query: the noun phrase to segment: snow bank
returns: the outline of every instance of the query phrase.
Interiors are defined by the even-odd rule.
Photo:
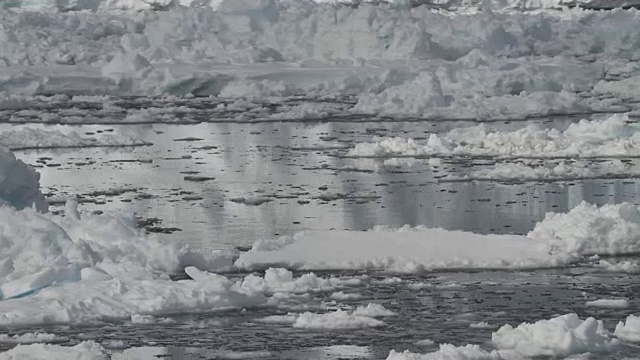
[[[349,152],[347,156],[360,157],[378,157],[411,156],[423,157],[440,156],[459,156],[472,157],[477,156],[506,157],[510,158],[521,157],[549,158],[554,157],[569,157],[574,158],[599,157],[636,156],[640,155],[640,128],[635,124],[628,124],[628,117],[624,115],[615,115],[603,120],[584,120],[571,124],[564,132],[554,128],[544,128],[535,124],[513,131],[488,131],[486,125],[482,124],[475,126],[454,129],[444,134],[431,134],[424,144],[411,139],[397,138],[383,138],[371,143],[359,143]]]
[[[600,207],[583,202],[565,214],[559,213],[547,213],[544,219],[536,225],[527,236],[538,241],[546,241],[554,250],[587,255],[594,254],[607,254],[611,255],[632,254],[640,252],[640,208],[630,203],[625,203],[614,205],[604,205]]]
[[[286,237],[256,242],[251,251],[242,254],[235,263],[236,267],[242,269],[261,269],[273,266],[281,266],[293,269],[382,269],[393,272],[419,272],[427,269],[478,268],[530,268],[562,265],[568,261],[568,257],[562,254],[551,256],[545,243],[521,236],[509,235],[480,235],[466,232],[437,229],[403,227],[399,229],[378,228],[373,231],[362,232],[356,231],[327,231],[305,232]]]
[[[107,360],[110,358],[104,348],[99,344],[92,341],[85,341],[73,347],[67,347],[55,345],[44,345],[40,344],[24,345],[20,345],[6,352],[0,354],[0,360],[39,360],[43,359],[54,360],[67,360],[71,359],[78,360]]]
[[[14,155],[0,147],[0,205],[5,204],[19,209],[31,207],[34,207],[41,211],[46,211],[47,207],[42,194],[39,189],[39,174],[30,167],[21,161],[16,159]]]
[[[503,350],[513,350],[518,353],[529,357],[540,356],[567,356],[573,354],[588,352],[600,352],[609,350],[619,345],[619,341],[612,338],[609,332],[604,327],[602,322],[593,318],[588,318],[583,321],[575,314],[567,314],[547,320],[542,320],[532,324],[524,323],[515,328],[508,325],[503,326],[496,332],[492,334],[492,342],[496,348]]]
[[[616,327],[614,333],[617,337],[625,341],[634,342],[640,342],[640,316],[629,315],[625,322],[619,322]]]

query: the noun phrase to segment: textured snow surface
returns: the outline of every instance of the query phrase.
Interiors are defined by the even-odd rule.
[[[444,134],[430,134],[427,142],[419,142],[409,138],[382,138],[370,143],[359,143],[349,152],[347,156],[362,157],[388,157],[399,156],[403,157],[458,156],[472,157],[487,156],[507,158],[545,158],[564,157],[577,158],[631,156],[640,156],[640,128],[635,124],[629,124],[627,115],[615,115],[603,120],[584,120],[571,124],[564,132],[554,128],[545,128],[535,124],[512,131],[488,131],[485,124],[454,129]],[[589,175],[586,171],[583,175]]]

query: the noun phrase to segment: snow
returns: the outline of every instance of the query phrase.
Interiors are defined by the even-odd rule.
[[[66,360],[70,359],[79,360],[108,360],[109,356],[103,347],[99,344],[92,341],[85,341],[73,347],[67,347],[56,345],[46,345],[40,344],[24,345],[20,345],[6,352],[0,354],[0,360],[38,360],[42,359],[59,360]]]
[[[544,128],[539,125],[534,124],[512,131],[489,131],[484,124],[454,129],[444,134],[430,134],[425,144],[412,139],[398,138],[382,138],[370,143],[357,143],[347,156],[355,157],[383,157],[404,156],[423,157],[446,156],[517,158],[554,158],[558,157],[577,158],[608,157],[627,157],[640,155],[640,129],[637,125],[628,123],[629,119],[626,115],[615,115],[603,120],[584,120],[571,124],[564,132],[554,128]],[[575,175],[590,175],[579,170],[574,170]],[[561,174],[568,171],[555,170]]]
[[[610,309],[625,309],[630,306],[629,301],[625,299],[597,299],[599,300],[589,301],[586,304],[587,307],[607,308]]]
[[[582,202],[567,213],[547,213],[544,219],[535,225],[534,229],[527,236],[541,241],[547,241],[552,248],[563,251],[580,253],[585,255],[602,254],[617,255],[638,253],[640,249],[640,208],[630,203],[624,203],[612,205],[608,204],[599,207]]]
[[[614,333],[618,338],[624,341],[635,342],[640,342],[640,316],[630,315],[626,319],[626,321],[622,321],[617,324]]]
[[[543,242],[516,235],[482,235],[466,232],[437,229],[404,227],[399,229],[379,228],[372,231],[325,231],[303,232],[290,236],[256,242],[251,251],[241,254],[235,264],[236,268],[249,270],[267,268],[273,266],[282,266],[292,269],[318,270],[337,269],[381,269],[392,272],[410,273],[436,269],[477,268],[532,268],[554,266],[564,264],[571,258],[565,254],[549,255],[549,247]]]
[[[532,324],[528,323],[523,323],[514,328],[509,325],[505,325],[492,335],[492,342],[495,347],[502,350],[512,350],[527,357],[544,356],[564,356],[587,352],[600,352],[609,350],[619,345],[619,341],[612,338],[611,334],[605,329],[602,322],[593,318],[582,320],[575,314],[567,314],[547,320],[542,320]]]
[[[0,98],[60,94],[69,95],[157,96],[161,95],[230,97],[244,99],[272,97],[282,100],[294,96],[352,98],[347,114],[371,115],[379,119],[405,117],[436,119],[519,119],[535,116],[590,113],[595,111],[628,109],[634,105],[622,102],[633,92],[630,86],[638,70],[626,62],[610,60],[635,57],[634,44],[639,35],[633,30],[639,16],[636,10],[604,12],[565,9],[561,11],[500,11],[464,12],[470,9],[487,8],[488,1],[439,1],[431,6],[408,9],[400,4],[344,6],[307,1],[129,0],[49,1],[15,0],[0,15],[0,46],[3,50],[0,69]],[[261,112],[261,120],[275,121],[294,118],[325,119],[334,117],[337,109],[309,102],[277,113]],[[557,7],[559,1],[509,1],[491,1],[491,9]],[[605,76],[615,73],[624,78],[614,82]],[[459,12],[440,11],[447,7]]]

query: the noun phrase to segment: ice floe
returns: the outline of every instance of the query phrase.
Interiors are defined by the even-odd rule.
[[[571,257],[563,253],[549,255],[550,248],[542,241],[514,235],[482,235],[466,232],[424,228],[425,227],[392,229],[382,227],[372,231],[324,231],[304,232],[271,240],[263,240],[255,243],[252,250],[242,254],[235,263],[236,267],[242,269],[257,269],[279,266],[296,269],[381,269],[392,272],[417,272],[435,269],[470,268],[531,268],[556,266],[567,263]]]
[[[374,142],[356,144],[347,156],[360,157],[391,157],[398,156],[423,157],[446,156],[517,158],[555,158],[559,157],[576,158],[611,157],[627,157],[640,155],[640,128],[634,124],[629,124],[627,115],[614,115],[604,120],[583,120],[572,124],[564,131],[553,128],[545,128],[535,124],[513,131],[489,131],[484,124],[468,127],[457,128],[442,134],[431,134],[426,142],[419,142],[409,138],[381,138]]]
[[[640,316],[630,315],[625,320],[618,323],[615,329],[614,334],[619,338],[625,341],[634,342],[640,342]]]
[[[0,360],[15,360],[19,359],[26,360],[39,360],[43,359],[58,360],[67,360],[71,359],[82,360],[107,360],[110,358],[105,349],[98,343],[91,341],[86,341],[72,347],[68,347],[56,345],[44,344],[20,345],[6,352],[0,354]]]
[[[586,302],[586,306],[589,307],[605,308],[612,309],[626,309],[631,305],[627,299],[599,299],[595,300]]]
[[[548,213],[542,221],[537,224],[527,237],[547,242],[553,248],[563,251],[580,253],[585,255],[594,254],[607,254],[611,255],[634,254],[640,252],[640,209],[635,205],[628,203],[624,203],[613,205],[608,204],[600,207],[582,202],[567,213]]]
[[[4,49],[0,63],[0,91],[5,97],[61,94],[72,95],[156,96],[160,95],[229,97],[242,99],[273,97],[282,100],[292,97],[350,99],[349,113],[357,116],[430,118],[504,119],[561,114],[573,114],[634,108],[626,100],[637,71],[627,62],[610,60],[636,57],[634,45],[638,36],[633,30],[639,16],[636,10],[601,12],[575,10],[527,12],[502,12],[449,13],[441,11],[442,6],[456,8],[455,1],[414,8],[373,4],[345,5],[318,4],[310,1],[256,1],[99,0],[93,1],[11,1],[16,5],[0,13],[0,46]],[[274,113],[267,108],[260,112],[260,120],[331,119],[337,114],[333,106],[315,105],[313,101]],[[460,7],[527,8],[558,6],[557,1],[458,1]],[[126,11],[70,11],[81,9],[98,10],[118,9]],[[618,82],[606,75],[616,74]]]

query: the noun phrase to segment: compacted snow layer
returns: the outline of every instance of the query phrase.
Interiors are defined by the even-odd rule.
[[[356,144],[347,156],[360,157],[422,157],[445,156],[523,158],[554,158],[559,157],[576,158],[640,156],[640,128],[635,124],[629,124],[627,115],[614,115],[604,120],[583,120],[571,124],[564,132],[554,128],[545,128],[535,124],[511,131],[489,131],[484,124],[467,127],[457,128],[443,134],[430,134],[427,141],[421,142],[408,138],[380,138],[373,142]]]

